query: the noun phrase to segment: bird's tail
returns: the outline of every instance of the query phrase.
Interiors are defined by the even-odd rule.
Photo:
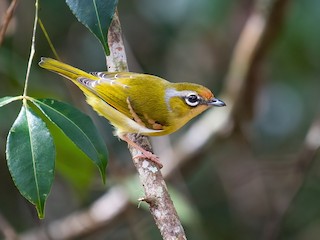
[[[76,80],[80,77],[87,77],[92,78],[92,75],[81,70],[64,63],[50,58],[42,57],[40,63],[39,61],[39,66],[45,69],[52,71],[61,75],[71,80],[78,85]]]

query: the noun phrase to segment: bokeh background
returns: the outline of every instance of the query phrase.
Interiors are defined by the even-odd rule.
[[[316,0],[200,0],[196,1],[188,0],[127,0],[119,2],[118,9],[123,31],[130,71],[149,73],[160,76],[174,82],[188,81],[202,84],[212,89],[217,96],[224,96],[228,107],[213,110],[226,114],[232,108],[228,123],[221,132],[208,142],[170,175],[167,182],[185,228],[188,239],[207,240],[236,240],[278,239],[315,240],[320,238],[320,156],[317,150],[320,144],[320,80],[320,1]],[[78,211],[84,211],[100,197],[115,186],[123,186],[131,197],[131,203],[116,219],[75,239],[162,239],[145,205],[138,208],[137,197],[142,196],[138,181],[133,181],[135,173],[126,145],[115,138],[107,121],[97,116],[86,104],[81,92],[73,85],[56,75],[39,68],[37,63],[41,56],[54,57],[39,27],[36,42],[36,54],[31,74],[28,94],[33,97],[58,99],[70,103],[90,115],[104,138],[109,150],[110,157],[106,187],[101,183],[98,171],[88,159],[56,129],[48,123],[56,138],[57,157],[55,182],[46,206],[46,220],[38,220],[35,209],[16,190],[6,166],[5,151],[6,136],[20,108],[20,103],[14,103],[0,109],[0,222],[2,233],[6,222],[19,236],[24,236],[27,232],[46,227]],[[66,62],[88,71],[106,70],[105,57],[100,43],[86,28],[77,21],[63,1],[42,0],[40,4],[40,16],[60,57]],[[0,47],[0,97],[22,94],[31,41],[34,7],[34,1],[19,1],[4,42]],[[175,145],[181,141],[192,126],[202,123],[201,115],[178,132],[168,137],[155,138],[156,151],[160,156],[170,151],[173,157],[176,153]],[[0,4],[0,16],[2,17],[10,2],[3,0]],[[255,32],[264,31],[258,45],[254,46]],[[214,125],[218,119],[210,119],[209,125]],[[254,58],[247,61],[252,50]],[[241,82],[243,87],[239,89],[235,86]],[[171,165],[167,160],[163,159],[164,165]],[[200,133],[194,137],[194,141],[201,137]],[[253,32],[245,31],[251,25]]]

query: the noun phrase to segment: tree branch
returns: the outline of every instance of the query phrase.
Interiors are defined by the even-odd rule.
[[[129,146],[130,152],[146,195],[139,200],[144,201],[149,204],[150,211],[163,238],[164,239],[186,239],[185,233],[174,206],[169,194],[161,172],[159,168],[155,163],[137,156],[141,156],[143,154],[133,147]],[[114,72],[119,71],[128,71],[128,66],[123,42],[121,32],[121,27],[117,12],[116,11],[108,33],[108,40],[110,51],[110,56],[107,56],[108,71]],[[152,151],[150,143],[147,137],[136,134],[128,134],[127,137],[147,151]]]

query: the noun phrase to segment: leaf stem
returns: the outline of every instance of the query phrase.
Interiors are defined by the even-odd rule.
[[[61,61],[61,60],[51,40],[47,31],[46,30],[45,26],[44,26],[42,21],[40,17],[38,20],[38,22],[40,27],[48,43],[50,48],[54,55],[57,60]]]
[[[29,79],[32,62],[35,52],[35,38],[37,26],[38,18],[39,1],[37,0],[35,2],[35,14],[33,30],[31,46],[30,52],[27,69],[24,88],[23,95],[23,97],[26,97],[27,95],[27,90]],[[24,100],[24,105],[26,102],[24,98]]]

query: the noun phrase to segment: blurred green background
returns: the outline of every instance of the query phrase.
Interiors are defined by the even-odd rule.
[[[219,138],[181,169],[177,170],[168,182],[174,196],[175,205],[184,206],[189,210],[180,212],[188,239],[207,240],[224,240],[289,239],[305,240],[320,239],[320,157],[318,151],[320,131],[316,132],[320,110],[320,31],[318,25],[320,21],[320,0],[292,0],[287,2],[283,12],[281,25],[270,26],[276,30],[271,42],[266,48],[255,71],[255,83],[251,103],[245,95],[238,99],[241,108],[234,120],[234,127],[228,135]],[[118,8],[127,52],[130,71],[154,74],[175,82],[189,81],[202,84],[212,89],[217,96],[223,91],[233,52],[242,31],[257,1],[249,0],[174,0],[128,0],[119,2]],[[38,220],[34,209],[17,191],[9,175],[5,158],[5,143],[8,132],[19,111],[20,103],[14,103],[0,109],[0,213],[19,234],[67,216],[77,210],[86,208],[107,190],[135,173],[126,145],[113,137],[112,128],[105,120],[97,116],[86,104],[81,92],[70,83],[56,75],[39,68],[37,63],[41,56],[54,57],[39,27],[36,42],[36,53],[31,75],[28,94],[33,97],[53,98],[69,102],[91,116],[105,139],[110,155],[106,187],[101,183],[98,171],[84,155],[54,127],[50,125],[56,140],[57,158],[55,182],[46,206],[46,219]],[[105,57],[100,43],[88,30],[77,21],[63,1],[42,0],[40,4],[40,16],[62,60],[87,71],[106,70]],[[34,6],[33,1],[19,1],[17,8],[0,51],[0,97],[22,94],[31,40]],[[133,201],[128,211],[110,226],[78,239],[162,239],[150,215],[144,208],[137,208],[137,201]],[[175,143],[198,118],[176,133],[159,141]],[[6,0],[0,2],[0,16],[2,17],[10,2]],[[261,6],[271,4],[269,0],[260,0]],[[311,132],[309,126],[315,126]]]

